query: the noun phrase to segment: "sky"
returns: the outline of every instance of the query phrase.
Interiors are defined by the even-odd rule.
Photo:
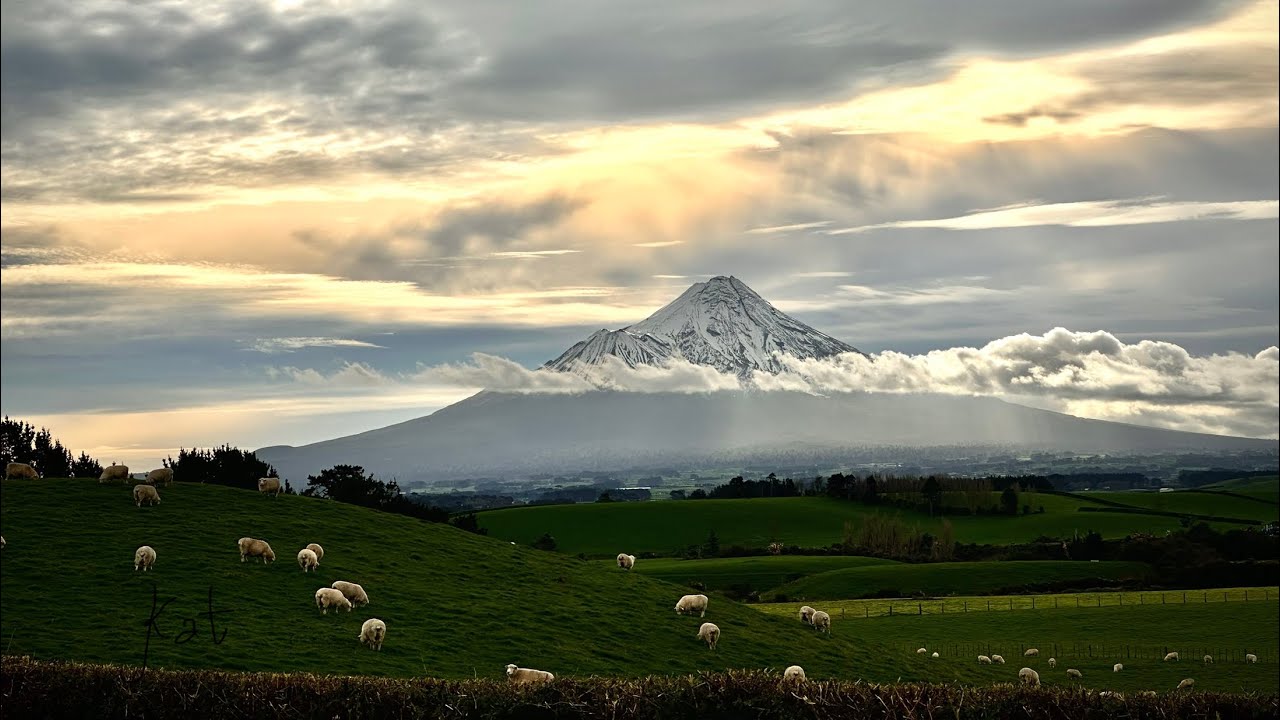
[[[76,451],[146,466],[187,446],[301,444],[366,430],[429,413],[484,388],[512,382],[595,330],[637,323],[696,281],[732,273],[784,311],[885,361],[874,371],[845,360],[796,368],[778,384],[817,392],[854,387],[984,393],[1091,417],[1257,437],[1277,437],[1278,3],[1181,0],[791,2],[598,4],[579,0],[435,2],[121,2],[53,0],[0,5],[0,332],[0,410],[50,428]],[[675,379],[629,378],[638,389],[687,383],[689,368],[669,368]]]

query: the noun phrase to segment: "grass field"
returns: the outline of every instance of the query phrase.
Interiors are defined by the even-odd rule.
[[[1120,503],[1133,507],[1160,511],[1245,519],[1264,523],[1280,520],[1280,506],[1266,504],[1241,497],[1215,493],[1175,491],[1166,493],[1110,492],[1087,493],[1086,496]]]
[[[870,509],[865,505],[826,498],[807,497],[736,500],[696,500],[638,503],[597,503],[507,508],[479,513],[479,522],[494,536],[527,545],[548,531],[557,540],[559,552],[605,558],[621,552],[673,554],[692,544],[701,544],[714,529],[722,546],[764,547],[776,538],[788,545],[823,547],[840,542],[845,521],[851,521],[856,530],[869,513],[879,511],[898,515],[905,523],[919,527],[922,532],[938,533],[941,521],[922,513],[892,508]],[[985,515],[951,517],[958,542],[1002,544],[1031,541],[1042,535],[1068,538],[1094,529],[1107,538],[1120,538],[1137,531],[1157,534],[1180,529],[1179,518],[1147,515],[1077,512],[1076,508],[1093,503],[1041,493],[1023,495],[1033,508],[1044,504],[1046,513],[1014,516]],[[1221,524],[1218,529],[1235,528],[1239,525]]]
[[[907,597],[918,594],[931,595],[974,595],[994,593],[1010,588],[1038,583],[1095,579],[1120,580],[1149,578],[1153,572],[1149,565],[1138,562],[1009,561],[1005,562],[968,562],[880,565],[839,569],[808,576],[773,589],[767,596],[781,595],[798,600],[810,599],[861,598],[892,592],[894,596]]]
[[[850,568],[899,564],[894,561],[876,558],[852,556],[806,556],[783,555],[737,558],[719,558],[700,560],[654,559],[638,560],[634,571],[683,586],[697,582],[711,590],[724,590],[737,586],[745,586],[757,591],[773,588],[797,577]],[[611,567],[615,561],[598,561]]]
[[[1252,478],[1242,478],[1204,486],[1201,490],[1223,490],[1260,499],[1275,504],[1280,502],[1280,476],[1264,476]]]

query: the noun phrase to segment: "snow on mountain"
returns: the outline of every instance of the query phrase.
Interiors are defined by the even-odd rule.
[[[820,358],[859,350],[782,313],[736,277],[716,276],[705,282],[694,284],[675,300],[639,323],[616,331],[601,330],[543,366],[554,370],[570,370],[575,363],[598,364],[605,355],[614,355],[633,367],[642,364],[658,364],[669,358],[675,357],[747,378],[755,369],[777,374],[783,368],[773,354],[780,353],[801,358]]]

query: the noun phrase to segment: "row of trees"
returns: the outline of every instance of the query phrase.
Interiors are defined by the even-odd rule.
[[[175,479],[184,482],[215,484],[256,491],[258,479],[266,477],[278,477],[276,470],[268,463],[257,458],[255,453],[224,444],[220,447],[209,449],[180,449],[177,460],[170,456],[164,462],[165,467],[173,469]],[[295,491],[286,479],[285,492],[292,495]]]
[[[98,477],[102,471],[102,465],[83,451],[77,458],[46,428],[37,429],[30,423],[10,419],[7,415],[0,424],[0,465],[16,462],[29,464],[45,477]]]

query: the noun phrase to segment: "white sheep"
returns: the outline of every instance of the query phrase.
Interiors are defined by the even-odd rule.
[[[40,479],[39,474],[32,465],[25,463],[11,462],[6,464],[5,479]]]
[[[1037,657],[1039,654],[1039,650],[1035,648],[1028,648],[1024,653],[1024,657]]]
[[[317,608],[322,609],[322,614],[327,614],[327,610],[331,607],[336,609],[345,608],[349,613],[352,608],[352,603],[339,591],[329,587],[325,587],[317,590],[315,594],[315,600]]]
[[[633,569],[636,560],[635,556],[623,553],[617,554],[617,566],[623,569],[628,570]]]
[[[1214,660],[1212,656],[1206,653],[1203,658],[1203,663],[1207,665],[1209,664],[1213,664]]]
[[[1056,668],[1057,663],[1056,658],[1052,657],[1050,657],[1047,662],[1050,668]]]
[[[144,545],[135,550],[134,561],[135,571],[141,570],[145,572],[154,566],[156,559],[156,552],[151,546]]]
[[[256,539],[249,537],[243,537],[238,540],[238,546],[240,553],[242,562],[246,561],[248,557],[261,557],[264,564],[275,561],[276,557],[269,544],[265,541]]]
[[[522,683],[545,682],[554,680],[554,675],[550,672],[539,670],[519,667],[513,663],[506,666],[506,674],[509,679],[517,683]]]
[[[1116,673],[1121,672],[1124,668],[1123,663],[1117,663],[1113,665],[1113,672]]]
[[[144,500],[150,505],[160,504],[160,499],[158,492],[154,486],[142,484],[134,485],[132,494],[136,507],[141,507]]]
[[[990,657],[986,655],[978,655],[977,660],[979,664],[992,664],[992,661]]]
[[[1078,669],[1072,668],[1066,670],[1067,677],[1078,679],[1082,679],[1082,673]]]
[[[375,618],[371,618],[364,621],[360,634],[358,638],[361,643],[368,645],[371,649],[376,651],[380,649],[386,634],[386,625],[382,620]]]
[[[103,469],[99,479],[100,484],[115,480],[128,481],[130,475],[128,466],[114,464]]]
[[[807,680],[805,672],[801,666],[797,665],[792,665],[785,669],[783,677],[784,680],[796,680],[803,681]]]
[[[1164,662],[1173,661],[1180,661],[1179,655],[1177,651],[1173,652],[1170,652],[1165,655],[1163,659]]]
[[[148,484],[159,486],[169,486],[173,481],[173,472],[172,468],[163,467],[149,471],[146,476],[144,481]]]
[[[928,650],[924,647],[921,647],[916,650],[917,655],[918,654],[927,654]]]
[[[259,479],[257,484],[259,492],[265,495],[279,496],[283,489],[279,478],[273,478],[269,477]]]
[[[297,557],[298,564],[306,573],[318,569],[318,559],[314,551],[304,548],[298,552]]]
[[[1020,668],[1018,675],[1019,679],[1022,684],[1032,687],[1038,687],[1040,682],[1038,673],[1034,669],[1027,667]]]
[[[994,653],[991,657],[993,664],[1005,664],[1005,660],[1002,656]]]
[[[831,617],[827,612],[816,609],[812,615],[812,624],[814,628],[820,632],[824,632],[829,635],[831,631]]]
[[[940,653],[936,651],[931,654],[931,657],[935,659],[940,658]]]
[[[696,637],[706,642],[710,650],[715,650],[720,636],[720,630],[718,626],[713,623],[705,622],[700,627]]]
[[[1110,698],[1122,701],[1124,700],[1124,696],[1121,692],[1107,691],[1103,691],[1099,693],[1099,697],[1104,698]]]
[[[803,605],[799,611],[799,619],[806,624],[812,624],[812,616],[815,611],[815,609],[807,605]]]
[[[1180,690],[1193,688],[1195,684],[1195,680],[1191,678],[1184,678],[1178,685],[1176,689]]]
[[[1245,662],[1248,664],[1253,664],[1257,662],[1257,655],[1250,653],[1245,655]],[[0,547],[3,547],[2,538],[0,538]]]
[[[323,560],[324,554],[324,550],[322,546],[316,543],[309,543],[306,547],[306,549],[310,550],[316,555],[317,561]]]
[[[355,583],[339,580],[332,583],[330,587],[338,591],[354,605],[362,606],[369,604],[369,599],[365,591],[361,585]]]
[[[1,550],[5,547],[6,543],[3,537],[4,536],[0,536],[0,550]]]
[[[708,600],[707,596],[700,594],[694,595],[685,595],[681,597],[675,606],[675,613],[680,614],[698,612],[700,617],[704,617],[708,604]]]

